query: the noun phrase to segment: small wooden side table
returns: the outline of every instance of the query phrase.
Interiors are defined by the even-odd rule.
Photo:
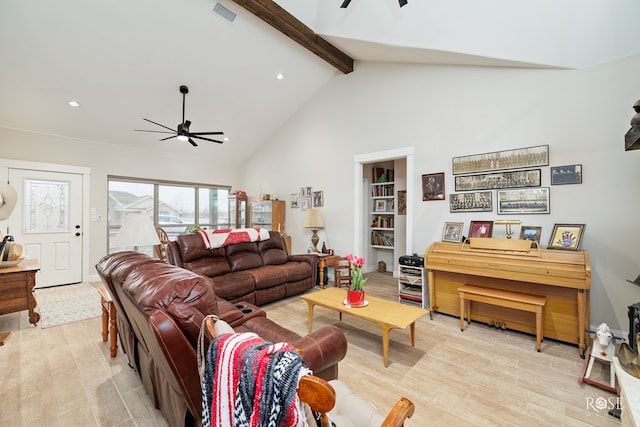
[[[102,338],[106,343],[108,336],[110,343],[110,355],[112,358],[117,356],[117,331],[116,310],[111,297],[107,289],[105,288],[97,288],[101,296],[102,318]]]
[[[337,261],[339,260],[340,256],[336,255],[317,254],[319,258],[319,283],[321,288],[324,288],[324,267],[333,266],[335,267]]]

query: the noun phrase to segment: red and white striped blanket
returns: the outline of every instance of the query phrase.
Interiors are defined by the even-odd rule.
[[[200,230],[197,232],[201,239],[206,249],[216,248],[239,243],[261,241],[269,239],[270,235],[268,230],[263,228],[243,228],[241,229],[218,229],[208,232],[205,230]]]
[[[297,395],[297,387],[300,376],[311,372],[303,366],[302,358],[289,343],[272,343],[264,340],[252,332],[222,334],[215,338],[207,351],[201,379],[203,395],[203,426],[286,427],[297,427],[308,426]]]

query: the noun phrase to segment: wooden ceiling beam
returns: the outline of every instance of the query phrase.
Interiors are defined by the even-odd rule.
[[[318,35],[312,30],[281,7],[272,0],[232,0],[236,3],[262,20],[324,60],[345,74],[352,72],[354,60],[349,56],[333,45]]]

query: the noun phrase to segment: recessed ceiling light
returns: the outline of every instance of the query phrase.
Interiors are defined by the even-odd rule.
[[[276,76],[277,79],[280,80],[284,79],[284,74],[280,73],[279,72]]]
[[[74,107],[79,107],[80,105],[79,101],[75,100],[70,100],[67,102],[69,106]]]

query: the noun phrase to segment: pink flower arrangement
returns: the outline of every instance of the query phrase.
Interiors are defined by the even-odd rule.
[[[351,290],[356,291],[362,291],[364,285],[369,278],[363,278],[363,272],[362,268],[365,262],[364,258],[355,256],[350,254],[346,257],[351,265],[352,281]]]

